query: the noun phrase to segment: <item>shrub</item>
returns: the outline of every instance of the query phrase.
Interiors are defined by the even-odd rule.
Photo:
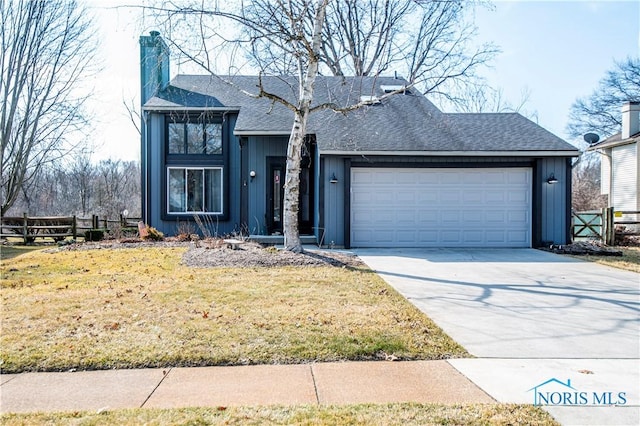
[[[143,239],[148,240],[158,241],[162,241],[164,238],[164,234],[156,229],[157,228],[147,226],[147,232]]]
[[[104,231],[99,229],[90,229],[85,232],[85,241],[99,241],[103,239],[104,237]]]

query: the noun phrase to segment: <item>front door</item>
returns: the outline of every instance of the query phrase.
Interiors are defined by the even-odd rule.
[[[283,234],[283,224],[284,188],[286,169],[286,157],[267,157],[267,165],[268,175],[266,192],[267,198],[267,228],[268,234]],[[313,198],[313,189],[312,178],[313,174],[312,165],[309,156],[303,156],[301,166],[299,200],[299,230],[300,234],[311,234],[313,229],[312,224],[313,216],[312,212]]]
[[[284,194],[284,185],[286,169],[286,157],[269,157],[267,160],[268,177],[267,184],[267,220],[268,234],[282,234],[283,230],[283,216]]]

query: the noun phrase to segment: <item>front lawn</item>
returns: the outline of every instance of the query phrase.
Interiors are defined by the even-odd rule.
[[[411,424],[428,425],[535,425],[554,426],[558,425],[549,414],[540,408],[529,405],[500,404],[448,405],[400,403],[396,404],[371,404],[336,406],[293,406],[193,408],[164,410],[144,409],[107,411],[101,413],[89,412],[21,414],[1,415],[0,420],[4,426],[14,426],[63,424],[86,425],[123,424],[130,425],[248,425],[282,425],[286,424],[307,425],[403,425]]]
[[[580,256],[579,258],[586,260],[613,267],[640,273],[640,247],[636,247],[630,246],[626,247],[618,246],[613,247],[623,252],[623,256],[604,256],[592,255]]]
[[[468,356],[467,352],[447,336],[431,321],[368,269],[324,266],[257,268],[192,268],[179,263],[186,248],[142,248],[31,252],[15,258],[4,260],[0,269],[2,296],[0,351],[0,367],[4,373],[28,371],[61,371],[75,369],[96,369],[220,365],[378,359],[437,359]]]

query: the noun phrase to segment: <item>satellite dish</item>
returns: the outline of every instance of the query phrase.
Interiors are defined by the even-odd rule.
[[[593,133],[586,133],[583,137],[586,142],[590,145],[592,145],[598,142],[599,141],[599,137],[597,134]]]

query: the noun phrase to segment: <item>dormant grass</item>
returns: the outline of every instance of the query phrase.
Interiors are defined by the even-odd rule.
[[[368,269],[325,267],[242,268],[192,268],[179,264],[185,248],[105,249],[66,251],[36,251],[3,261],[0,268],[1,306],[0,367],[4,373],[150,367],[298,363],[317,361],[394,359],[437,359],[468,356],[467,352],[447,336],[431,321]]]

